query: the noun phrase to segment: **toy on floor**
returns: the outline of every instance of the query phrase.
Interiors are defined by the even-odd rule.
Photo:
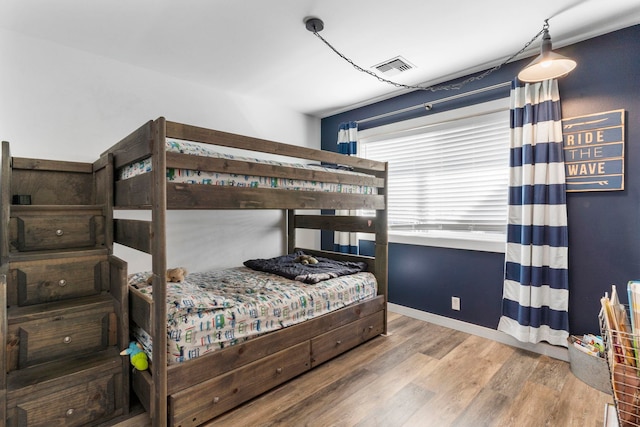
[[[147,354],[142,351],[142,347],[138,342],[132,341],[129,345],[129,347],[121,352],[120,355],[130,355],[130,361],[134,368],[141,371],[147,370],[149,366]]]

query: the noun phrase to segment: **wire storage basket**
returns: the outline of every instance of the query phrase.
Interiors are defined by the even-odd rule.
[[[631,333],[632,328],[623,319],[629,319],[627,307],[620,305],[617,313],[612,316],[623,321],[612,322],[605,309],[599,314],[600,327],[604,344],[605,352],[611,383],[619,427],[640,427],[640,379],[639,352],[640,336]]]

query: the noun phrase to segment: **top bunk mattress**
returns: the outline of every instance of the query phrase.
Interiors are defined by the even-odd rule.
[[[331,183],[316,181],[263,176],[241,175],[237,174],[173,168],[167,168],[166,175],[168,181],[179,183],[213,185],[233,187],[266,188],[305,191],[316,191],[371,195],[377,194],[377,188],[372,186],[338,183]],[[241,156],[217,152],[208,145],[186,141],[166,140],[166,152],[241,161],[277,166],[283,166],[342,174],[368,176],[368,175],[342,168],[298,163],[292,163]],[[119,169],[118,179],[122,180],[150,172],[152,168],[152,158],[147,158]]]
[[[373,298],[377,295],[377,281],[372,273],[364,272],[332,278],[312,285],[273,274],[252,270],[245,266],[214,271],[188,274],[184,282],[179,283],[167,282],[167,356],[168,364],[183,362],[266,333],[299,323],[357,302]],[[129,277],[129,284],[151,298],[153,288],[146,282],[151,273],[136,273]],[[147,353],[151,357],[151,336],[136,326],[132,331]]]

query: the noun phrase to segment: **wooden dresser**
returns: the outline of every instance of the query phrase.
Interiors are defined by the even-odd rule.
[[[111,254],[110,212],[105,209],[109,188],[98,188],[91,164],[10,157],[8,143],[2,142],[1,192],[0,279],[0,334],[5,341],[0,358],[3,367],[0,382],[0,411],[6,426],[92,426],[127,413],[129,404],[129,359],[119,355],[120,350],[128,346],[128,328],[126,276],[126,264]]]

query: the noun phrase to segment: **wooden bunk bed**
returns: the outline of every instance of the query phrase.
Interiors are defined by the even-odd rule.
[[[132,382],[135,393],[150,414],[154,425],[190,426],[199,425],[365,341],[386,332],[387,274],[386,163],[176,123],[160,118],[144,125],[106,151],[94,165],[97,182],[105,189],[100,202],[118,209],[151,209],[151,221],[113,219],[113,212],[107,213],[107,219],[113,221],[113,231],[107,243],[117,242],[152,255],[152,299],[130,287],[130,321],[149,333],[153,339],[152,364],[148,371],[134,371]],[[307,229],[371,233],[375,234],[375,256],[368,257],[304,248],[305,253],[345,261],[364,261],[377,280],[377,297],[349,305],[338,310],[178,364],[167,364],[167,324],[156,319],[167,319],[165,270],[169,267],[166,257],[166,213],[167,209],[273,209],[286,211],[287,224],[285,228],[288,254],[296,250],[296,229]],[[166,180],[167,168],[175,168],[328,182],[341,185],[362,185],[376,188],[375,194],[351,194],[336,192],[306,191],[177,183]],[[172,139],[285,156],[306,161],[345,165],[360,174],[356,175],[265,164],[255,164],[240,160],[201,157],[166,151],[166,142]],[[117,180],[118,170],[146,158],[151,158],[151,171],[125,180]],[[318,210],[365,209],[376,211],[375,217],[316,215]]]

